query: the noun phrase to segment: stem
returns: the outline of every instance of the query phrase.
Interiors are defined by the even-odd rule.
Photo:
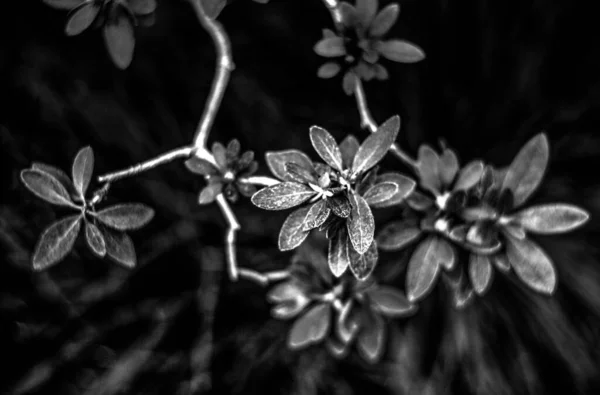
[[[216,198],[216,201],[224,216],[228,224],[228,228],[225,239],[226,247],[226,255],[229,275],[232,280],[238,280],[238,273],[235,244],[236,238],[236,232],[242,228],[223,194],[219,194]]]
[[[250,176],[250,177],[238,179],[242,183],[249,184],[266,187],[272,186],[277,184],[281,182],[280,181],[270,177],[266,176]]]
[[[216,51],[216,70],[211,89],[203,114],[196,131],[193,144],[196,147],[205,147],[211,127],[213,123],[220,105],[229,80],[230,73],[234,68],[231,52],[231,47],[229,39],[222,25],[217,21],[209,17],[205,11],[201,0],[190,0],[193,7],[200,22],[211,37],[214,43]]]

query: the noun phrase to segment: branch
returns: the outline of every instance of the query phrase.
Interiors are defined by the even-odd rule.
[[[238,180],[242,183],[246,184],[250,184],[258,186],[267,187],[275,185],[279,183],[280,183],[280,181],[270,177],[266,176],[251,176],[246,178],[241,178]]]
[[[226,249],[226,255],[229,275],[232,280],[238,280],[238,273],[235,244],[236,238],[236,232],[241,229],[241,227],[235,215],[223,194],[219,194],[216,198],[216,201],[224,216],[228,224],[228,228],[225,239]]]

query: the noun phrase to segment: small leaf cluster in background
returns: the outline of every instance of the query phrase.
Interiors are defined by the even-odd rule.
[[[157,5],[156,0],[42,0],[47,4],[58,9],[70,10],[69,18],[65,28],[65,33],[69,36],[79,35],[86,30],[93,27],[102,27],[105,45],[114,64],[121,69],[127,68],[132,61],[135,44],[134,27],[139,22],[147,24],[152,22],[152,17]]]
[[[72,168],[72,178],[59,169],[45,164],[36,163],[21,172],[21,180],[30,191],[40,198],[50,203],[76,211],[76,214],[67,216],[50,225],[42,234],[35,249],[32,260],[34,269],[39,271],[47,268],[62,260],[72,249],[83,225],[87,245],[99,258],[107,255],[117,262],[127,267],[133,267],[136,263],[136,256],[134,246],[126,231],[137,229],[147,224],[154,215],[154,211],[145,205],[134,203],[114,205],[97,211],[95,206],[105,198],[109,183],[98,190],[87,200],[86,195],[93,173],[94,157],[91,147],[86,147],[79,151],[74,160]]]
[[[231,1],[225,0],[201,0],[205,11],[210,18],[214,19],[218,17],[227,4]],[[253,0],[254,2],[262,4],[267,4],[270,0]]]
[[[288,346],[292,349],[302,349],[315,344],[324,344],[335,357],[343,357],[355,346],[360,355],[367,361],[373,363],[380,359],[385,349],[386,337],[386,318],[406,317],[415,313],[417,308],[409,302],[402,293],[391,287],[377,284],[373,279],[366,281],[359,281],[350,276],[339,279],[332,276],[326,257],[312,245],[305,243],[292,258],[289,270],[290,276],[287,280],[274,286],[267,295],[268,300],[273,303],[272,314],[277,319],[294,321],[288,334]]]
[[[421,48],[405,40],[393,39],[387,40],[383,38],[396,22],[400,11],[400,5],[393,3],[388,5],[378,12],[378,0],[356,0],[356,7],[346,2],[341,2],[339,8],[342,15],[342,23],[337,33],[328,29],[323,30],[323,38],[315,45],[314,50],[318,55],[336,60],[322,64],[317,73],[320,78],[331,78],[343,71],[343,88],[346,94],[351,95],[354,90],[356,77],[368,81],[373,79],[384,80],[389,78],[388,70],[379,61],[381,56],[391,61],[405,63],[412,63],[424,60],[425,54]]]
[[[415,181],[398,173],[377,174],[377,166],[394,142],[400,127],[399,116],[394,116],[381,125],[377,132],[372,134],[361,144],[351,134],[339,146],[332,135],[322,128],[315,126],[310,129],[310,136],[313,147],[324,163],[314,162],[305,154],[297,150],[291,150],[267,153],[266,158],[269,168],[282,182],[273,186],[262,189],[252,196],[252,201],[256,206],[268,210],[282,210],[299,207],[289,215],[283,224],[279,236],[279,247],[282,251],[291,250],[299,246],[313,229],[325,230],[329,241],[329,267],[334,276],[341,277],[349,267],[356,279],[366,279],[374,269],[378,258],[377,246],[374,239],[375,225],[371,207],[385,207],[400,203],[415,187]]]
[[[234,138],[225,148],[220,142],[215,142],[212,147],[212,153],[215,163],[213,164],[205,159],[194,156],[185,162],[186,167],[193,173],[201,175],[205,177],[207,184],[200,193],[199,198],[199,204],[203,205],[212,203],[219,194],[223,193],[228,200],[234,202],[238,200],[240,192],[243,196],[250,197],[256,192],[256,187],[245,179],[255,173],[258,168],[258,164],[254,159],[254,151],[248,151],[241,153],[241,149],[239,141]]]

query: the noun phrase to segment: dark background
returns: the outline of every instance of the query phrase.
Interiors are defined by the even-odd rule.
[[[96,175],[117,170],[190,142],[201,114],[214,72],[214,49],[185,0],[160,0],[153,27],[138,27],[136,53],[130,69],[121,72],[111,64],[97,30],[69,39],[62,33],[68,15],[34,0],[13,0],[0,3],[0,146],[2,193],[0,204],[0,392],[10,394],[186,394],[190,393],[293,394],[413,393],[424,394],[591,394],[600,392],[600,264],[597,246],[600,212],[600,135],[600,28],[590,0],[403,0],[401,15],[390,36],[408,39],[425,49],[427,60],[411,65],[386,63],[392,79],[366,84],[373,115],[379,123],[396,113],[403,117],[399,143],[413,155],[421,143],[445,139],[466,161],[477,157],[505,166],[530,137],[545,130],[551,142],[551,162],[545,181],[532,202],[561,201],[581,205],[593,215],[586,227],[568,235],[538,239],[556,263],[560,285],[554,298],[538,297],[498,275],[490,293],[462,313],[450,309],[440,288],[423,303],[417,317],[393,323],[393,337],[382,363],[368,367],[355,356],[338,362],[317,346],[299,354],[284,349],[288,323],[271,320],[263,289],[249,282],[230,283],[223,270],[224,221],[216,207],[198,207],[195,199],[203,182],[176,162],[113,185],[111,202],[140,201],[157,209],[152,224],[133,234],[140,266],[131,272],[91,256],[80,239],[73,254],[53,269],[34,275],[30,269],[30,254],[41,231],[64,213],[34,197],[20,184],[18,172],[35,160],[67,169],[79,148],[90,144],[96,153]],[[318,80],[316,70],[324,61],[311,51],[323,27],[331,27],[330,16],[319,0],[273,0],[267,6],[240,0],[229,6],[220,17],[231,37],[236,68],[209,140],[229,141],[234,136],[261,158],[266,150],[309,147],[308,128],[315,123],[328,129],[339,141],[347,132],[363,136],[353,98],[343,95],[340,79]],[[245,201],[234,206],[243,228],[238,243],[240,264],[260,270],[284,268],[291,254],[276,251],[276,234],[287,213],[263,213]],[[389,158],[387,168],[405,171],[404,166]],[[382,260],[398,261],[397,255]]]

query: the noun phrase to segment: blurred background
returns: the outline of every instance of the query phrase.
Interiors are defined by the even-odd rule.
[[[200,207],[195,203],[203,181],[175,162],[113,185],[110,202],[139,201],[154,207],[157,214],[149,226],[132,233],[140,265],[131,271],[92,256],[80,239],[66,260],[46,272],[33,274],[29,259],[39,234],[64,212],[36,198],[21,185],[18,172],[36,160],[68,170],[78,149],[91,144],[96,155],[96,175],[118,170],[189,143],[202,112],[214,71],[214,48],[185,0],[160,0],[153,26],[137,28],[135,57],[130,68],[122,72],[112,65],[97,29],[69,39],[63,33],[68,13],[47,7],[39,0],[5,0],[0,3],[0,254],[0,394],[358,394],[600,394],[600,256],[597,243],[600,226],[600,46],[600,29],[592,2],[581,0],[401,0],[401,16],[389,36],[413,41],[427,52],[426,61],[411,65],[386,63],[391,80],[367,83],[366,89],[373,115],[379,123],[397,113],[403,118],[399,143],[413,155],[421,144],[445,140],[465,161],[480,158],[503,167],[530,137],[545,130],[551,143],[551,161],[545,181],[531,203],[558,201],[580,205],[591,213],[592,219],[581,231],[538,240],[558,266],[559,286],[554,298],[541,298],[498,275],[489,294],[464,311],[452,311],[439,288],[424,302],[414,319],[392,323],[392,338],[382,363],[369,367],[356,355],[339,362],[318,346],[300,353],[285,350],[288,323],[270,319],[265,290],[250,282],[230,283],[223,269],[224,221],[216,207]],[[209,140],[226,142],[235,137],[261,159],[265,151],[295,148],[311,151],[307,128],[316,124],[327,129],[339,140],[350,132],[362,137],[354,99],[343,94],[340,78],[320,81],[315,73],[324,60],[311,50],[332,20],[320,0],[273,0],[267,5],[241,0],[229,4],[220,17],[231,38],[236,67]],[[243,228],[238,237],[239,264],[262,271],[284,268],[292,254],[277,252],[277,233],[287,213],[264,213],[244,200],[234,206]],[[391,157],[384,162],[387,169],[407,170]],[[382,256],[403,268],[404,256]],[[393,213],[378,216],[384,223]],[[263,161],[259,173],[268,173]]]

